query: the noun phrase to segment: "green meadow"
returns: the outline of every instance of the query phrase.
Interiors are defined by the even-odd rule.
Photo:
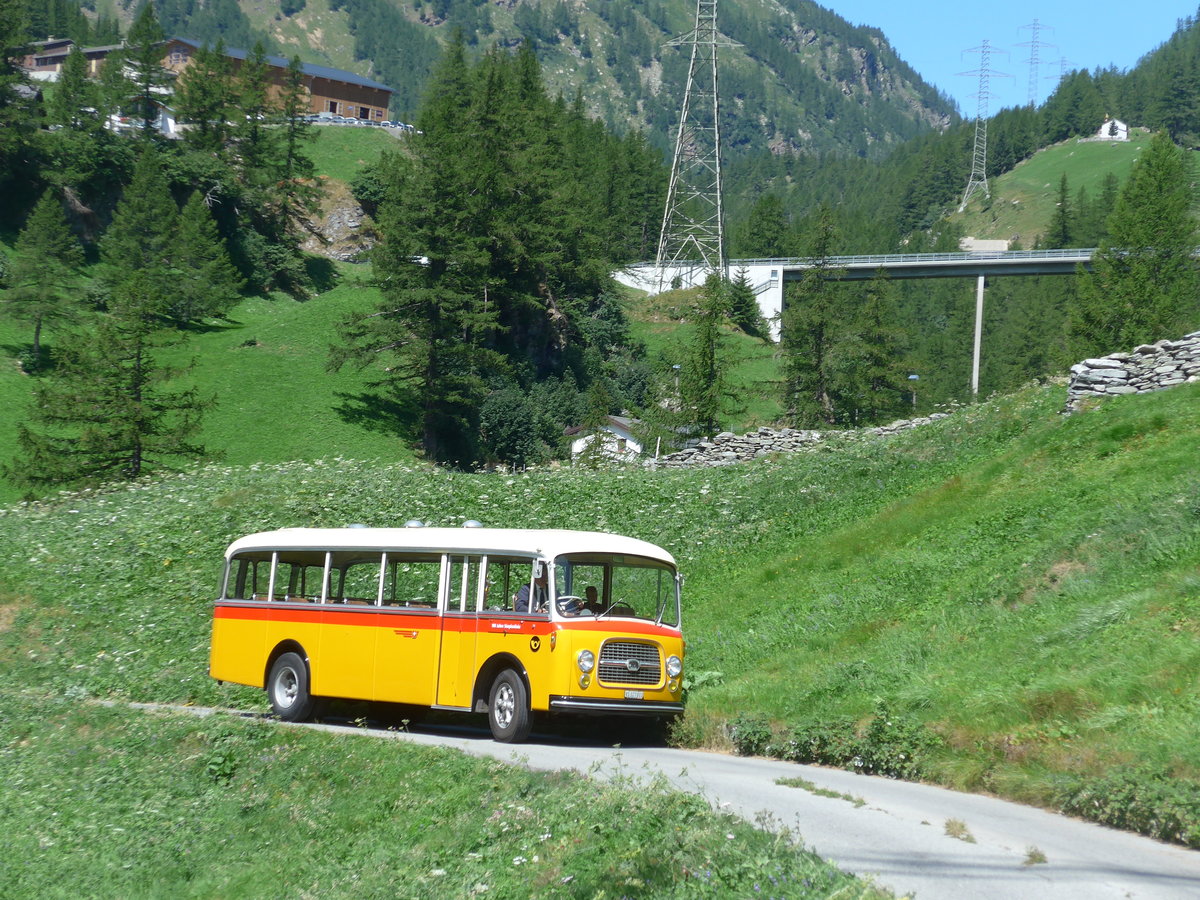
[[[452,527],[471,517],[492,525],[612,530],[656,541],[675,553],[685,573],[688,711],[672,739],[684,744],[838,763],[837,749],[849,747],[869,771],[902,775],[1063,809],[1195,846],[1200,843],[1200,754],[1193,739],[1200,699],[1194,675],[1200,659],[1200,480],[1194,456],[1200,437],[1200,385],[1114,400],[1066,419],[1060,414],[1064,387],[1034,386],[893,438],[835,438],[814,452],[703,471],[541,469],[513,475],[451,473],[410,462],[357,461],[337,456],[278,464],[216,465],[118,488],[69,494],[0,511],[0,668],[5,711],[2,743],[8,775],[33,764],[27,730],[34,727],[46,754],[81,730],[94,742],[79,758],[107,757],[105,730],[88,724],[94,700],[156,701],[265,710],[261,691],[213,683],[206,675],[209,616],[224,545],[241,534],[270,527],[397,523],[411,517]],[[72,789],[74,769],[49,767],[26,787],[46,803]],[[296,796],[295,818],[317,815],[307,804],[332,801],[329,788],[322,800]],[[183,765],[201,750],[155,749]],[[107,711],[131,730],[146,714]],[[202,734],[212,725],[178,722],[170,727]],[[332,854],[338,835],[313,839]],[[390,747],[372,752],[404,757],[414,750]],[[5,803],[9,817],[36,805]],[[227,765],[252,765],[239,748]],[[19,821],[0,834],[27,836]],[[324,742],[290,734],[273,740]],[[243,791],[235,771],[224,784]]]

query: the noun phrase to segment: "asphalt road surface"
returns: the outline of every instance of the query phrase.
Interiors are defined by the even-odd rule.
[[[494,742],[486,729],[424,726],[405,732],[326,724],[303,726],[456,749],[545,770],[573,769],[600,777],[651,777],[660,773],[676,787],[701,794],[715,806],[755,822],[765,813],[773,823],[789,828],[821,856],[900,895],[913,895],[919,900],[1101,900],[1108,898],[1200,898],[1200,852],[1194,851],[998,799],[820,767],[647,745],[619,746],[535,732],[526,744],[507,745]],[[799,778],[835,797],[777,783],[778,779]]]

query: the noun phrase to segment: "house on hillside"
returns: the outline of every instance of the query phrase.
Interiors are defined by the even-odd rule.
[[[56,82],[68,55],[75,44],[71,39],[51,39],[32,43],[30,52],[18,63],[32,80]],[[122,47],[121,44],[80,48],[87,61],[87,72],[90,77],[97,77],[102,63],[109,53]]]
[[[618,461],[634,461],[641,455],[643,448],[641,441],[633,433],[633,428],[639,424],[638,420],[622,416],[610,416],[597,427],[575,426],[564,430],[565,435],[572,438],[571,449],[571,456],[573,460],[586,453],[594,452],[606,459]],[[598,439],[600,444],[595,446]]]
[[[309,97],[309,113],[334,115],[368,121],[381,122],[388,119],[388,107],[394,90],[383,84],[351,72],[311,64],[303,63],[301,67],[304,87]],[[174,36],[166,42],[163,64],[168,70],[178,75],[186,69],[197,50],[205,45],[199,42]],[[281,91],[285,83],[289,59],[269,55],[266,60],[270,68],[270,74],[275,90]],[[225,54],[232,60],[235,73],[248,56],[248,51],[228,47]]]
[[[1103,124],[1094,136],[1098,140],[1121,141],[1129,141],[1129,126],[1122,121],[1106,116]]]
[[[388,107],[394,91],[388,86],[351,72],[310,64],[302,64],[303,85],[309,99],[307,112],[381,123],[388,119]],[[21,60],[20,65],[34,80],[56,81],[70,51],[76,45],[69,39],[52,39],[34,44],[32,51]],[[176,77],[184,71],[203,44],[189,39],[173,37],[164,42],[162,65]],[[88,62],[88,75],[96,77],[103,61],[110,53],[124,49],[124,44],[99,47],[80,47]],[[269,55],[266,59],[274,91],[281,91],[285,84],[289,59]],[[162,105],[165,114],[160,117],[160,126],[166,134],[175,134],[174,117],[170,115],[169,90],[164,90]],[[235,73],[248,55],[247,51],[233,48],[225,50]]]

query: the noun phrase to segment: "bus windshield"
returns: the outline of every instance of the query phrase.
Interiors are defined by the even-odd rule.
[[[555,594],[559,611],[563,614],[602,617],[629,617],[649,620],[677,628],[680,618],[680,605],[677,575],[673,567],[661,561],[642,557],[593,554],[566,554],[555,559]]]

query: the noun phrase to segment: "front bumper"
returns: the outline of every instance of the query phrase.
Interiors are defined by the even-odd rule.
[[[589,715],[616,715],[661,717],[676,716],[684,711],[683,703],[676,702],[583,698],[551,695],[549,704],[551,711]]]

